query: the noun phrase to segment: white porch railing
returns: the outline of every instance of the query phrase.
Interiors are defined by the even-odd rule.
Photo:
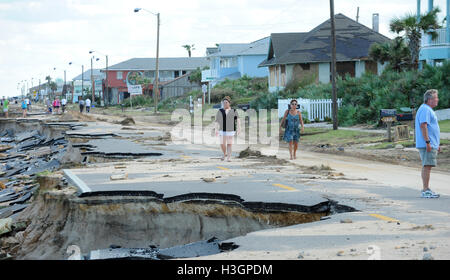
[[[449,45],[450,43],[450,42],[447,42],[446,37],[446,29],[444,28],[440,29],[437,29],[436,32],[438,33],[438,37],[434,40],[431,40],[431,42],[429,42],[429,35],[427,35],[422,32],[421,43],[421,47],[439,46],[442,45]]]
[[[311,99],[305,99],[299,98],[295,100],[297,100],[301,111],[306,111],[308,115],[308,119],[313,122],[316,118],[322,121],[327,117],[332,118],[332,99],[317,99],[319,100]],[[285,111],[289,108],[288,106],[292,99],[278,99],[278,117],[281,118],[284,116]],[[337,99],[338,109],[342,104],[342,99]]]

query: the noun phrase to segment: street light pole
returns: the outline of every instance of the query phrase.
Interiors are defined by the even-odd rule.
[[[155,72],[156,70],[155,77],[155,89],[156,87],[155,96],[155,113],[157,113],[157,107],[159,96],[159,38],[160,20],[160,13],[157,13],[157,42],[156,61],[156,67]]]
[[[93,58],[94,58],[92,55],[91,60],[91,79],[92,95],[92,103],[96,102],[95,101],[95,86],[93,76]]]
[[[92,50],[88,52],[91,54],[95,52],[99,53],[100,54],[105,55],[106,59],[106,66],[105,83],[105,90],[104,89],[102,92],[102,99],[104,103],[104,106],[106,106],[105,93],[106,90],[106,92],[109,97],[108,84],[108,55],[103,54],[97,51]]]
[[[157,107],[159,95],[159,39],[160,19],[160,13],[156,13],[156,14],[145,9],[140,8],[136,8],[135,10],[134,8],[134,12],[139,12],[140,10],[144,10],[147,12],[157,16],[157,39],[156,58],[155,77],[154,89],[153,90],[154,94],[154,99],[155,113],[157,113]]]

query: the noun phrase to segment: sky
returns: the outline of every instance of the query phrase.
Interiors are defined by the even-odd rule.
[[[92,64],[94,68],[106,68],[106,54],[110,66],[135,57],[156,57],[156,42],[157,18],[153,13],[161,13],[159,57],[187,57],[188,53],[181,45],[194,45],[193,57],[204,57],[207,47],[214,47],[216,43],[249,43],[268,36],[272,33],[295,32],[307,32],[330,18],[329,0],[221,0],[166,0],[162,1],[128,0],[0,0],[0,97],[21,95],[21,88],[36,86],[39,82],[44,83],[47,76],[64,79],[64,69],[67,82],[80,74],[83,64],[85,71],[90,69],[92,56],[100,59]],[[393,18],[416,13],[417,2],[413,0],[334,0],[335,14],[341,13],[354,20],[359,6],[359,22],[372,28],[372,13],[379,13],[380,33],[392,39],[397,35],[389,32],[389,21]],[[441,7],[440,20],[445,18],[446,0],[434,0],[434,5]],[[421,12],[428,10],[428,1],[421,0]],[[137,13],[133,12],[135,8],[144,8]],[[92,50],[96,51],[92,54],[88,52]]]

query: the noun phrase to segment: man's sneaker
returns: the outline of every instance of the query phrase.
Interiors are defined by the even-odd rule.
[[[421,196],[423,198],[439,198],[440,196],[439,194],[435,193],[429,189],[425,191],[422,191]]]

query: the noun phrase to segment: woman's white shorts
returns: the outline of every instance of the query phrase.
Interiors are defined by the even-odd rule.
[[[235,136],[235,131],[219,131],[219,135],[222,136]]]

